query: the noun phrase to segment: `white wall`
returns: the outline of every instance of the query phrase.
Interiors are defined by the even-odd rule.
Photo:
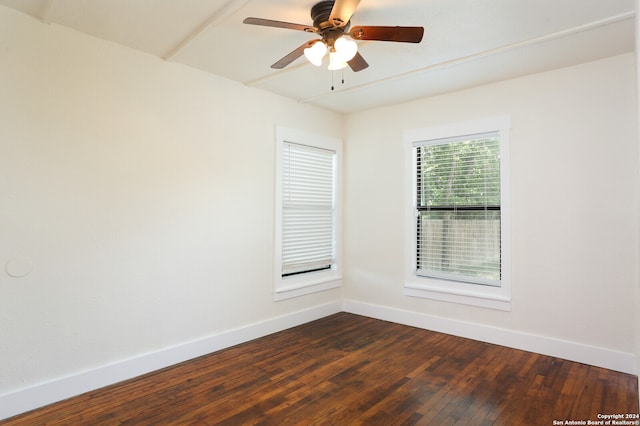
[[[368,311],[363,305],[382,307],[389,311],[428,315],[433,318],[467,324],[467,329],[501,330],[503,336],[537,336],[546,342],[575,344],[575,348],[598,348],[606,350],[597,353],[620,353],[635,370],[636,301],[635,288],[638,284],[638,151],[634,56],[627,54],[596,62],[498,83],[446,95],[350,115],[346,123],[345,176],[345,299],[354,301],[361,311]],[[465,121],[503,114],[511,114],[512,276],[512,311],[508,312],[403,296],[403,271],[404,195],[403,132],[408,129]]]
[[[634,57],[627,55],[406,104],[354,114],[344,120],[338,115],[300,104],[61,28],[43,24],[0,6],[0,402],[8,402],[15,393],[28,400],[35,394],[20,391],[69,376],[149,354],[258,323],[287,324],[278,319],[347,299],[352,302],[572,342],[624,353],[638,353],[634,287],[638,285],[638,155]],[[403,296],[404,175],[402,133],[406,129],[474,119],[501,114],[512,114],[513,311],[505,312]],[[345,288],[275,303],[272,299],[274,130],[277,124],[345,139],[344,237]]]
[[[280,125],[341,138],[343,119],[338,115],[281,98],[53,25],[44,24],[0,6],[0,395],[208,336],[331,303],[339,304],[341,289],[275,303],[272,286],[275,126]]]

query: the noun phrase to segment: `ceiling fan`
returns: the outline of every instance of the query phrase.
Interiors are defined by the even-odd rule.
[[[348,65],[354,72],[361,71],[369,66],[361,54],[357,52],[357,45],[354,40],[369,40],[417,43],[421,42],[424,31],[424,27],[378,26],[357,26],[350,28],[350,20],[360,0],[323,0],[314,5],[311,9],[312,26],[252,17],[246,18],[243,22],[247,24],[289,29],[318,34],[321,38],[308,41],[291,52],[273,64],[271,68],[282,69],[304,54],[313,65],[320,66],[324,57],[329,53],[329,70],[336,70],[344,68]],[[344,39],[345,34],[353,40]]]

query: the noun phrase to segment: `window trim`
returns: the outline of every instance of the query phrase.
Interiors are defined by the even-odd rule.
[[[286,127],[276,126],[275,173],[274,252],[274,267],[273,276],[274,300],[279,301],[340,287],[342,283],[341,240],[341,187],[342,141],[336,138],[332,138]],[[335,232],[334,236],[335,250],[335,264],[329,269],[303,273],[282,277],[282,212],[283,198],[282,173],[283,167],[282,160],[283,148],[286,143],[293,143],[335,151],[335,205],[334,214]]]
[[[511,117],[504,115],[463,122],[404,131],[405,160],[405,272],[404,295],[412,297],[417,297],[507,311],[511,311],[511,212],[510,201],[509,136],[511,125]],[[501,246],[502,271],[501,285],[497,287],[473,283],[461,282],[417,275],[415,270],[416,260],[415,242],[416,228],[416,194],[414,142],[437,140],[491,132],[498,132],[500,140],[501,160]]]

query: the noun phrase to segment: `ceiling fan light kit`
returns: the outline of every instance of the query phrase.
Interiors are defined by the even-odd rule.
[[[318,40],[314,42],[312,46],[304,49],[304,55],[310,63],[316,66],[321,66],[324,58],[328,51],[329,55],[329,61],[328,70],[337,70],[345,68],[350,60],[357,54],[357,44],[352,40],[348,40],[343,37],[341,37],[334,42],[333,46],[327,46],[323,40]]]
[[[270,66],[275,69],[282,69],[303,55],[315,66],[321,66],[323,59],[328,53],[329,59],[328,70],[340,70],[348,66],[355,72],[366,69],[369,65],[358,51],[358,46],[354,40],[366,40],[399,42],[420,43],[424,32],[424,27],[376,26],[359,26],[349,30],[351,18],[360,0],[324,0],[315,4],[311,9],[312,26],[252,17],[246,18],[243,22],[247,24],[289,29],[319,34],[322,38],[306,42]],[[344,37],[349,36],[351,40]]]

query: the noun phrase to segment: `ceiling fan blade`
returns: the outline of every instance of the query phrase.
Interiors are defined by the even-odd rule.
[[[282,69],[297,59],[304,54],[304,49],[309,47],[314,44],[315,40],[309,41],[300,46],[279,60],[270,67],[276,69]]]
[[[351,69],[355,72],[361,71],[362,70],[368,67],[369,65],[359,52],[357,52],[355,56],[351,60],[347,62]]]
[[[339,27],[345,26],[349,21],[360,1],[361,0],[335,0],[334,4],[329,17],[329,22]]]
[[[420,43],[423,37],[424,31],[424,27],[411,27],[389,26],[358,26],[353,28],[349,31],[349,35],[356,40],[369,40],[386,41],[401,42]]]
[[[273,20],[251,17],[243,19],[243,23],[247,24],[264,26],[296,30],[310,32],[316,32],[317,30],[315,27],[306,25],[292,23]]]

